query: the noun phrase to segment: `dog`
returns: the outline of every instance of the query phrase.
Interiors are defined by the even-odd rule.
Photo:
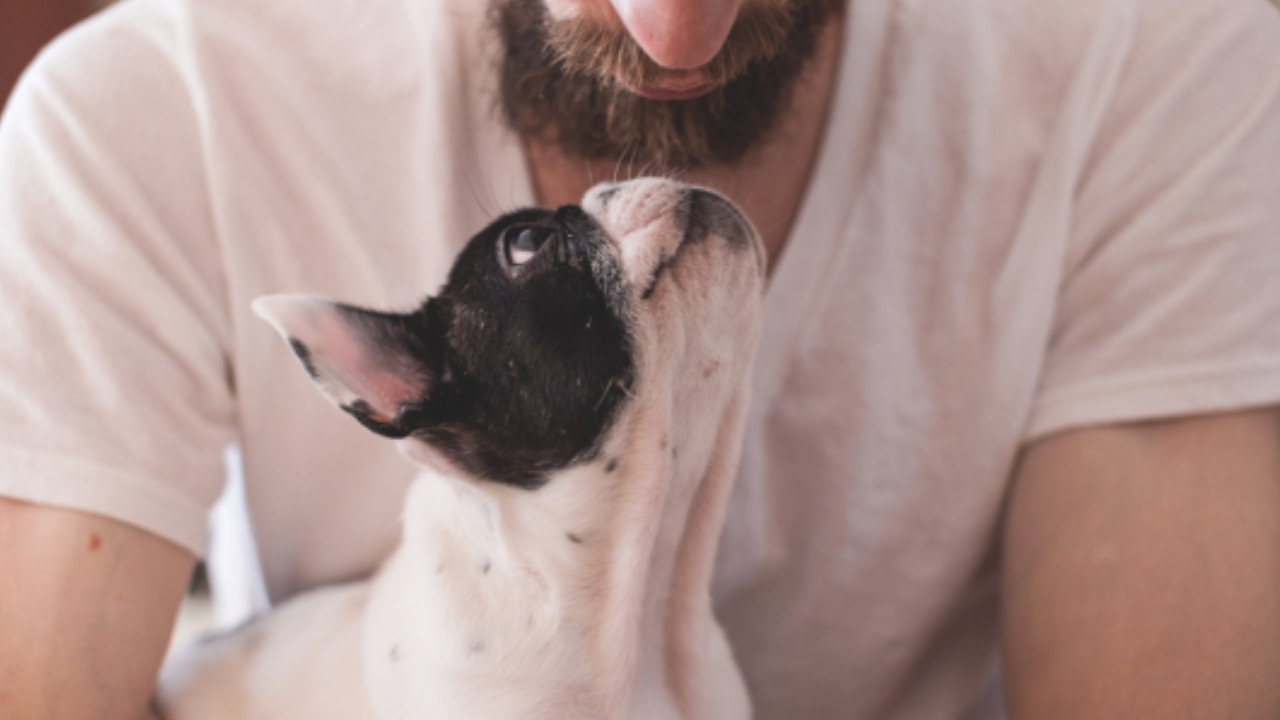
[[[669,180],[648,178],[593,187],[579,205],[519,211],[503,216],[470,240],[459,256],[442,291],[409,314],[375,312],[308,296],[271,296],[255,301],[254,311],[277,328],[325,396],[369,430],[392,439],[422,468],[407,494],[401,543],[370,581],[305,593],[238,631],[202,643],[165,667],[153,707],[167,720],[300,718],[669,719],[750,718],[748,692],[711,607],[709,591],[713,561],[741,445],[749,392],[749,370],[760,330],[766,258],[758,233],[734,204],[712,192]]]

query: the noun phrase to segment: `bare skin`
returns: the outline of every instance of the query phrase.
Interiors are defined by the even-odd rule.
[[[1016,478],[1006,525],[1002,609],[1007,695],[1012,717],[1043,720],[1104,718],[1151,719],[1280,718],[1280,527],[1280,423],[1274,410],[1160,423],[1081,430],[1052,437],[1028,449]]]
[[[148,701],[195,560],[188,552],[150,533],[95,515],[28,504],[0,498],[0,578],[6,578],[6,590],[0,593],[0,702],[5,720],[37,720],[87,718],[144,718]]]

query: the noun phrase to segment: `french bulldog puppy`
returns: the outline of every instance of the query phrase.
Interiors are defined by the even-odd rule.
[[[750,717],[750,701],[726,640],[713,616],[709,588],[714,556],[740,448],[748,396],[749,369],[759,333],[766,258],[758,235],[737,207],[714,193],[667,180],[644,179],[592,188],[579,206],[523,210],[502,217],[473,238],[458,258],[443,291],[409,314],[374,312],[307,296],[273,296],[257,300],[254,309],[283,335],[323,394],[367,428],[399,442],[423,468],[407,494],[401,544],[370,581],[306,593],[245,628],[200,644],[165,669],[154,707],[168,720],[299,718],[303,719],[737,719]]]

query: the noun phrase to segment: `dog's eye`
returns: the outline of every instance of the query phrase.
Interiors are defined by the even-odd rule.
[[[524,265],[534,258],[538,252],[556,233],[556,229],[540,226],[514,226],[504,230],[502,238],[502,244],[508,263],[514,267]]]

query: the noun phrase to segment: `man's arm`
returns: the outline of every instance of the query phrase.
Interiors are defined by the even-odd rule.
[[[1068,432],[1047,438],[1027,450],[1015,479],[1005,531],[1002,625],[1009,709],[1014,719],[1276,718],[1280,716],[1280,427],[1276,412],[1266,411]]]
[[[5,588],[0,594],[0,704],[7,720],[49,720],[55,718],[94,718],[132,720],[143,717],[193,565],[191,553],[149,533],[100,516],[0,499],[0,574]]]

